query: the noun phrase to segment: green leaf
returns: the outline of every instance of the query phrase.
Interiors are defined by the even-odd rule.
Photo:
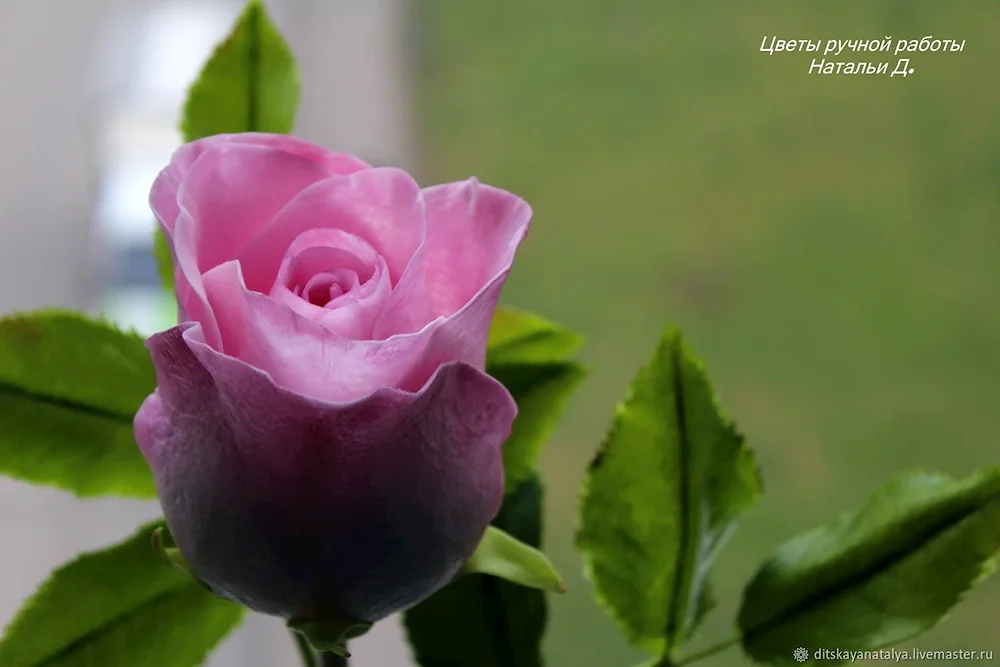
[[[291,133],[300,93],[300,78],[291,52],[259,0],[251,0],[226,39],[217,48],[190,89],[182,114],[181,129],[185,142],[216,134],[246,132]]]
[[[582,347],[584,340],[580,334],[543,319],[538,316],[511,308],[501,307],[496,310],[489,334],[489,359],[491,363],[499,364],[522,363],[543,363],[568,360]]]
[[[461,571],[461,575],[486,574],[528,587],[546,591],[565,592],[565,584],[557,571],[545,555],[537,549],[520,541],[494,526],[489,526],[474,554],[467,562]]]
[[[0,643],[0,665],[11,667],[191,667],[201,664],[210,650],[240,622],[244,608],[213,595],[184,574],[162,562],[155,553],[150,542],[152,531],[159,523],[143,526],[133,537],[110,548],[85,554],[56,570],[25,605],[7,629]]]
[[[216,49],[191,87],[183,109],[180,128],[185,142],[217,134],[256,132],[287,134],[292,131],[301,89],[300,77],[291,51],[259,0],[251,0],[227,37]],[[172,291],[174,284],[174,269],[169,244],[162,230],[157,225],[153,250],[164,285]]]
[[[504,463],[506,492],[510,492],[533,472],[539,454],[554,430],[570,398],[587,374],[585,368],[571,358],[582,347],[583,339],[579,334],[531,314],[508,308],[498,308],[491,326],[486,371],[506,387],[518,404],[518,415],[502,451]]]
[[[165,289],[172,293],[175,287],[174,260],[170,245],[162,228],[157,223],[154,230],[154,235],[152,252],[157,265],[158,273]]]
[[[732,423],[720,413],[703,366],[694,358],[677,332],[670,330],[664,336],[650,364],[637,375],[624,402],[619,405],[604,445],[590,466],[584,484],[581,519],[577,542],[598,600],[618,622],[631,642],[657,655],[670,655],[693,631],[709,607],[707,575],[714,558],[734,528],[737,517],[757,500],[761,486],[755,460]]]
[[[542,667],[541,642],[547,622],[547,606],[543,592],[482,574],[473,574],[458,579],[405,614],[404,619],[409,639],[418,662],[423,667]],[[520,540],[535,547],[540,547],[542,487],[536,475],[530,477],[506,498],[500,513],[493,524]]]
[[[108,323],[92,320],[77,313],[45,309],[28,314],[14,314],[0,320],[0,473],[37,484],[53,485],[81,496],[116,495],[155,498],[154,480],[134,440],[132,422],[137,409],[156,386],[155,374],[148,351],[137,334],[120,331]]]
[[[496,364],[488,361],[487,372],[505,386],[517,403],[518,413],[512,426],[511,434],[502,449],[505,477],[505,486],[507,493],[514,489],[534,471],[538,457],[557,425],[571,396],[586,376],[585,368],[574,362],[542,363],[514,363]]]
[[[817,529],[791,540],[766,561],[746,588],[738,620],[744,649],[754,660],[776,664],[795,664],[791,656],[795,648],[838,648],[845,651],[878,649],[912,638],[938,623],[966,592],[995,569],[1000,551],[1000,468],[993,468],[959,481],[939,475],[919,472],[898,476],[875,494],[860,511],[841,517],[835,524]]]

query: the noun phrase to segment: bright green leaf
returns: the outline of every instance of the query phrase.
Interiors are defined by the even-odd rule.
[[[487,363],[487,372],[506,386],[518,405],[518,414],[503,450],[506,489],[508,493],[519,485],[535,468],[537,458],[556,426],[571,396],[586,375],[586,370],[571,358],[583,344],[583,338],[579,334],[531,314],[508,308],[498,308],[491,325]]]
[[[818,528],[785,544],[761,568],[746,588],[738,621],[745,651],[757,661],[793,665],[792,653],[795,648],[838,648],[845,651],[878,649],[912,638],[938,623],[968,590],[995,569],[1000,551],[1000,468],[993,468],[959,481],[935,474],[914,473],[898,476],[876,493],[860,511],[846,515],[830,526]]]
[[[617,408],[612,427],[585,480],[581,520],[577,540],[599,601],[622,627],[631,642],[657,655],[669,654],[691,634],[708,607],[707,574],[713,559],[735,526],[736,518],[753,504],[761,491],[755,459],[732,424],[720,413],[703,367],[692,355],[677,332],[667,332],[649,365],[636,376],[625,400]]]
[[[546,596],[542,592],[482,574],[475,574],[460,578],[406,613],[404,618],[408,636],[418,662],[423,667],[542,667],[541,642],[547,622]],[[494,525],[533,547],[540,547],[542,488],[537,475],[529,478],[507,497]]]
[[[544,363],[569,360],[582,346],[584,341],[582,335],[543,319],[538,316],[511,308],[501,307],[496,310],[489,334],[489,361],[495,364],[524,363]]]
[[[496,364],[489,362],[486,371],[506,387],[518,404],[518,414],[512,426],[511,434],[502,449],[506,489],[508,493],[519,485],[534,470],[538,456],[553,432],[570,398],[585,377],[587,372],[581,365],[571,362],[543,363],[516,363]]]
[[[166,564],[155,553],[150,542],[155,523],[142,527],[133,537],[110,548],[85,554],[56,570],[25,605],[0,639],[0,666],[12,667],[194,667],[201,664],[209,651],[240,622],[244,608],[213,595],[182,573]]]
[[[292,54],[283,38],[268,16],[262,2],[251,0],[226,39],[217,48],[190,89],[182,114],[181,129],[185,142],[217,134],[243,132],[262,132],[286,134],[291,132],[300,95],[300,79]]]
[[[157,264],[157,270],[164,287],[170,292],[173,292],[175,284],[174,267],[174,261],[169,243],[165,234],[157,223],[154,230],[154,238],[152,251]]]
[[[113,495],[155,497],[153,478],[134,441],[132,419],[145,398],[155,390],[156,378],[149,354],[138,334],[119,331],[110,324],[93,320],[76,313],[48,310],[0,318],[0,473],[37,484],[53,485],[81,496]]]
[[[191,87],[182,111],[181,130],[185,142],[217,134],[256,132],[287,134],[292,131],[301,88],[300,77],[291,51],[259,0],[250,0],[229,35],[216,49]],[[172,290],[174,285],[174,270],[169,244],[162,230],[157,225],[153,250],[164,286]]]
[[[520,541],[494,526],[489,526],[475,552],[463,568],[461,575],[486,574],[528,587],[545,591],[564,592],[566,587],[560,575],[545,555],[537,549]]]

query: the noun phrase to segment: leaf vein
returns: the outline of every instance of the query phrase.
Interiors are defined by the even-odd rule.
[[[126,414],[122,412],[88,404],[84,402],[44,394],[28,390],[24,388],[10,383],[0,382],[0,394],[23,398],[55,407],[59,407],[123,424],[131,424],[134,418],[134,413]]]
[[[142,611],[155,606],[161,602],[175,595],[182,594],[188,582],[180,582],[179,584],[150,598],[138,605],[125,610],[102,625],[80,636],[55,653],[43,659],[37,663],[37,667],[44,667],[70,654],[80,646],[95,638],[113,631],[117,627],[123,624]]]
[[[911,540],[904,541],[866,568],[860,570],[841,580],[824,587],[803,598],[795,604],[791,605],[781,612],[744,631],[743,636],[744,644],[823,605],[827,600],[835,598],[857,588],[861,588],[867,582],[886,572],[912,554],[919,551],[949,530],[983,510],[988,502],[964,510],[957,514],[945,516]]]

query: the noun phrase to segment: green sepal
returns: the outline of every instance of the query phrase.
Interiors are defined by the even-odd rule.
[[[170,564],[185,573],[193,577],[194,576],[186,559],[180,551],[169,530],[164,524],[156,528],[152,534],[152,542],[154,549],[163,558]]]
[[[548,559],[541,551],[518,540],[507,533],[491,525],[487,529],[478,547],[457,576],[479,573],[490,575],[527,587],[546,591],[563,593],[567,588],[558,572]]]
[[[306,638],[310,645],[319,652],[330,652],[346,658],[350,657],[347,647],[347,642],[363,635],[371,629],[373,624],[349,619],[335,619],[315,620],[293,619],[286,624],[290,629]]]
[[[214,590],[195,575],[186,559],[180,550],[166,525],[162,524],[153,531],[151,540],[154,549],[165,562],[188,576],[203,588],[214,594]]]

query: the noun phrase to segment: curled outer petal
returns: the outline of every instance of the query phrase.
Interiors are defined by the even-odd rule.
[[[263,613],[298,619],[349,618],[371,623],[423,600],[451,579],[470,556],[502,500],[503,478],[500,450],[517,410],[509,394],[499,383],[471,365],[455,361],[441,366],[418,392],[384,389],[350,403],[333,403],[293,393],[275,384],[267,373],[206,346],[200,326],[188,322],[151,337],[147,343],[156,367],[159,389],[144,402],[134,421],[137,441],[154,474],[169,528],[195,575],[218,594]]]

